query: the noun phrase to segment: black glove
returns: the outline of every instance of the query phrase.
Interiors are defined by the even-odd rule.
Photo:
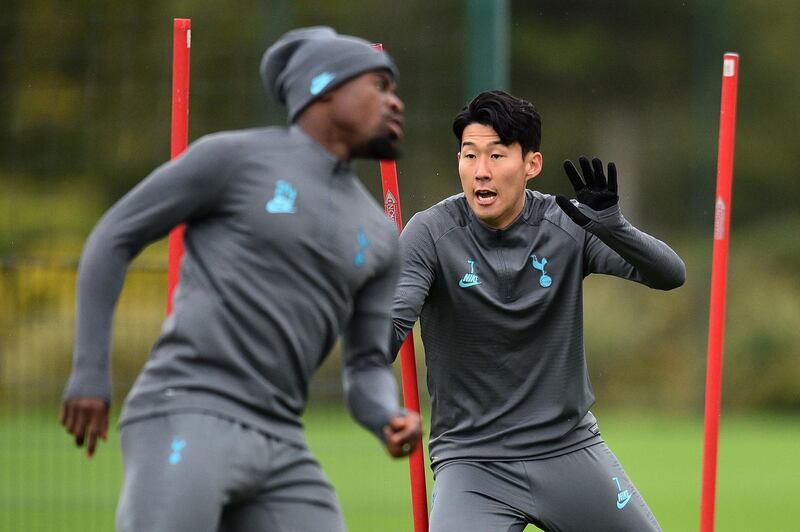
[[[574,188],[578,201],[595,211],[600,211],[616,205],[618,201],[616,168],[613,162],[608,163],[608,177],[607,181],[603,171],[603,164],[598,158],[594,158],[590,164],[586,157],[580,156],[579,162],[583,172],[583,179],[574,165],[570,160],[564,160],[564,169]],[[569,199],[560,195],[555,198],[558,206],[577,224],[583,227],[587,225],[590,221]]]

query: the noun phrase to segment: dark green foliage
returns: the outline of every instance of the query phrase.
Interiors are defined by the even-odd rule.
[[[721,1],[659,2],[510,1],[510,91],[532,101],[543,117],[544,172],[530,184],[541,191],[574,196],[559,162],[586,153],[618,163],[622,211],[635,224],[674,245],[688,264],[688,284],[674,293],[662,294],[604,279],[588,281],[586,311],[596,315],[592,323],[637,323],[605,336],[603,329],[586,331],[590,366],[601,403],[641,402],[673,409],[698,408],[702,402],[721,63],[722,52],[733,50],[741,55],[724,398],[730,406],[792,408],[800,406],[798,316],[800,257],[794,171],[800,164],[797,89],[800,84],[800,64],[793,57],[800,44],[800,5],[796,2]],[[90,228],[105,208],[169,156],[172,17],[193,18],[190,139],[218,130],[285,122],[285,111],[263,94],[257,66],[265,46],[290,27],[322,23],[384,44],[401,69],[400,94],[407,104],[407,139],[399,170],[405,218],[459,190],[451,122],[465,102],[466,14],[463,1],[309,0],[303,2],[239,0],[220,4],[179,1],[159,2],[4,0],[0,22],[0,257],[40,257],[73,263]],[[8,358],[42,352],[60,372],[69,362],[72,301],[61,292],[73,280],[23,290],[52,290],[37,303],[59,302],[44,325],[31,325],[33,306],[13,307],[4,276],[0,372],[15,366]],[[142,341],[120,343],[127,352],[116,362],[122,391],[145,355],[151,335]],[[357,165],[367,185],[376,195],[380,187],[375,163]],[[160,301],[136,304],[155,319],[145,330],[157,332],[162,310]],[[336,371],[329,371],[318,385],[338,391]],[[61,384],[53,382],[45,395],[58,395]],[[56,340],[41,332],[57,330]]]

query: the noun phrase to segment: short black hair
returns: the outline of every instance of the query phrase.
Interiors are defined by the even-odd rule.
[[[532,103],[499,90],[481,92],[456,115],[453,124],[453,131],[459,142],[459,150],[464,129],[473,122],[492,127],[498,135],[502,144],[508,146],[518,141],[521,146],[523,156],[531,151],[539,151],[541,140],[541,118]]]

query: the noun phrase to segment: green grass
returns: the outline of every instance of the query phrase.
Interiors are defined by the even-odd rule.
[[[800,439],[800,417],[776,416],[730,417],[722,417],[719,450],[716,517],[716,528],[720,531],[755,531],[786,532],[798,530],[798,509],[794,505],[800,494],[800,469],[797,462],[798,443]],[[605,438],[620,460],[666,531],[689,531],[698,529],[703,437],[702,421],[651,415],[619,416],[599,414],[601,427]]]
[[[51,414],[0,415],[0,532],[75,531],[87,532],[112,530],[115,507],[121,479],[121,461],[116,430],[94,460],[88,462],[70,443]],[[800,434],[800,417],[776,416],[723,417],[720,447],[717,516],[717,531],[795,531],[800,513],[795,505],[800,495],[800,470],[796,459]],[[623,414],[612,412],[598,414],[604,435],[667,532],[697,530],[702,453],[702,421],[654,414]],[[356,427],[339,409],[312,408],[306,419],[310,444],[337,490],[351,532],[411,531],[411,513],[406,462],[391,461],[371,435]]]

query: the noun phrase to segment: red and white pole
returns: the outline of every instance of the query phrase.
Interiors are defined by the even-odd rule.
[[[725,53],[723,63],[716,197],[715,204],[714,236],[707,363],[705,411],[705,429],[700,528],[700,532],[713,532],[714,527],[721,389],[727,274],[735,133],[737,90],[739,70],[739,55],[734,53]]]
[[[191,19],[185,19],[175,18],[174,22],[173,41],[173,77],[172,100],[171,137],[171,159],[175,159],[186,149],[188,142],[189,92],[189,71],[191,40]],[[169,235],[168,289],[167,296],[167,313],[171,315],[173,304],[173,293],[179,281],[179,270],[183,249],[184,224],[182,224],[172,229]]]
[[[423,449],[425,445],[419,444],[409,457],[409,462],[414,528],[414,532],[428,532],[428,525],[427,492]],[[416,358],[413,337],[413,332],[409,334],[400,348],[401,374],[404,404],[406,408],[419,413],[420,407],[417,379]],[[384,196],[384,206],[386,214],[396,223],[399,232],[403,227],[400,205],[396,168],[395,161],[381,161],[380,165]]]
[[[423,449],[424,445],[419,444],[409,457],[409,462],[414,532],[428,532],[428,521],[427,492]],[[418,413],[420,409],[415,350],[412,333],[410,333],[403,343],[400,350],[401,368],[401,375],[404,405],[408,409]],[[396,224],[398,231],[402,231],[403,227],[396,163],[395,161],[380,161],[380,169],[384,200],[384,207],[386,215]],[[383,50],[382,44],[374,44],[375,48]]]

